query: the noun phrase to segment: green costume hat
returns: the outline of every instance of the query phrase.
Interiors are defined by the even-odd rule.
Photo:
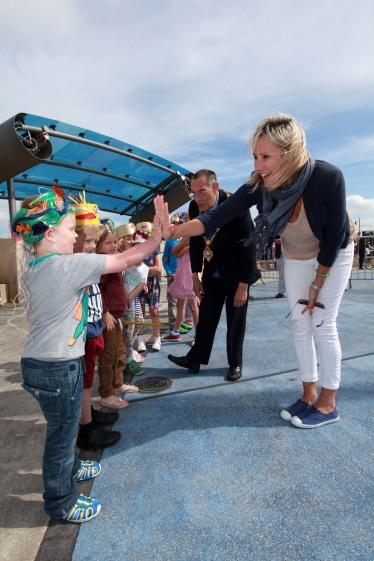
[[[102,219],[101,222],[102,225],[106,227],[105,228],[101,234],[101,238],[102,237],[111,233],[116,234],[117,234],[116,228],[114,222],[110,219]]]
[[[46,231],[54,226],[58,226],[65,217],[70,213],[74,213],[74,209],[70,206],[69,201],[65,199],[65,193],[58,185],[54,185],[51,190],[45,192],[31,202],[27,208],[21,208],[18,212],[13,215],[11,226],[14,233],[21,235],[26,244],[30,246],[42,240]]]

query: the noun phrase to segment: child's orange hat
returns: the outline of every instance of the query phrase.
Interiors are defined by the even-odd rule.
[[[98,206],[94,203],[87,203],[86,198],[84,190],[82,194],[81,192],[78,197],[70,194],[69,199],[74,203],[70,206],[75,210],[76,222],[76,226],[82,226],[87,225],[100,224],[100,219],[99,210]]]

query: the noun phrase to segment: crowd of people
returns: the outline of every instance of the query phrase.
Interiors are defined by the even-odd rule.
[[[94,478],[102,471],[99,462],[79,460],[74,445],[92,451],[116,444],[122,436],[118,431],[102,428],[112,426],[128,403],[124,394],[138,391],[138,387],[124,380],[144,374],[142,351],[146,350],[143,336],[147,303],[154,337],[152,348],[156,353],[164,342],[179,342],[183,333],[191,333],[191,347],[186,356],[167,355],[171,362],[196,374],[209,362],[219,320],[225,305],[227,326],[226,346],[228,367],[227,380],[234,382],[242,377],[243,352],[249,289],[259,277],[257,262],[266,247],[274,247],[279,268],[285,273],[276,297],[287,296],[298,368],[303,391],[301,397],[280,411],[281,418],[300,428],[316,428],[339,421],[335,397],[340,384],[341,352],[336,323],[339,306],[350,274],[353,257],[354,223],[346,211],[344,179],[340,170],[325,162],[314,160],[307,151],[304,131],[292,117],[281,115],[263,120],[256,128],[250,143],[255,169],[249,180],[232,195],[220,187],[216,173],[203,168],[191,177],[189,211],[170,214],[162,196],[155,197],[155,222],[128,223],[117,228],[110,219],[101,219],[96,205],[86,201],[84,196],[68,198],[58,186],[25,200],[12,220],[12,230],[23,239],[29,260],[23,279],[24,299],[30,323],[30,331],[21,358],[23,386],[38,402],[47,422],[47,431],[43,460],[44,508],[51,517],[79,523],[90,520],[100,512],[100,502],[78,493],[77,482]],[[170,332],[161,339],[159,312],[160,292],[159,277],[163,263],[167,276],[167,295]],[[92,406],[91,396],[96,360],[98,365],[100,412]],[[318,372],[314,341],[318,342],[320,366],[320,394],[317,389]],[[249,209],[256,205],[259,214],[253,225]],[[166,241],[162,261],[159,249],[163,237]]]

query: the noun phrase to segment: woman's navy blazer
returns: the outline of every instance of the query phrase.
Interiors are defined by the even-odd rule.
[[[320,250],[317,257],[318,262],[322,265],[328,267],[332,266],[340,249],[346,247],[350,236],[350,228],[349,219],[346,209],[346,198],[344,177],[340,170],[327,162],[316,160],[315,167],[303,193],[303,201],[306,214],[311,230],[320,243]],[[219,205],[213,210],[195,217],[204,223],[206,231],[212,231],[231,221],[246,209],[256,206],[260,215],[262,211],[262,188],[254,190],[252,185],[246,183],[239,188],[228,200]],[[277,201],[273,201],[276,207]]]

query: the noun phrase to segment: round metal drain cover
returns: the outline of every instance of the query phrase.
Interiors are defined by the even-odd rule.
[[[171,380],[165,377],[149,377],[144,379],[140,380],[134,384],[139,388],[139,393],[158,393],[166,390],[170,388],[172,384]]]

